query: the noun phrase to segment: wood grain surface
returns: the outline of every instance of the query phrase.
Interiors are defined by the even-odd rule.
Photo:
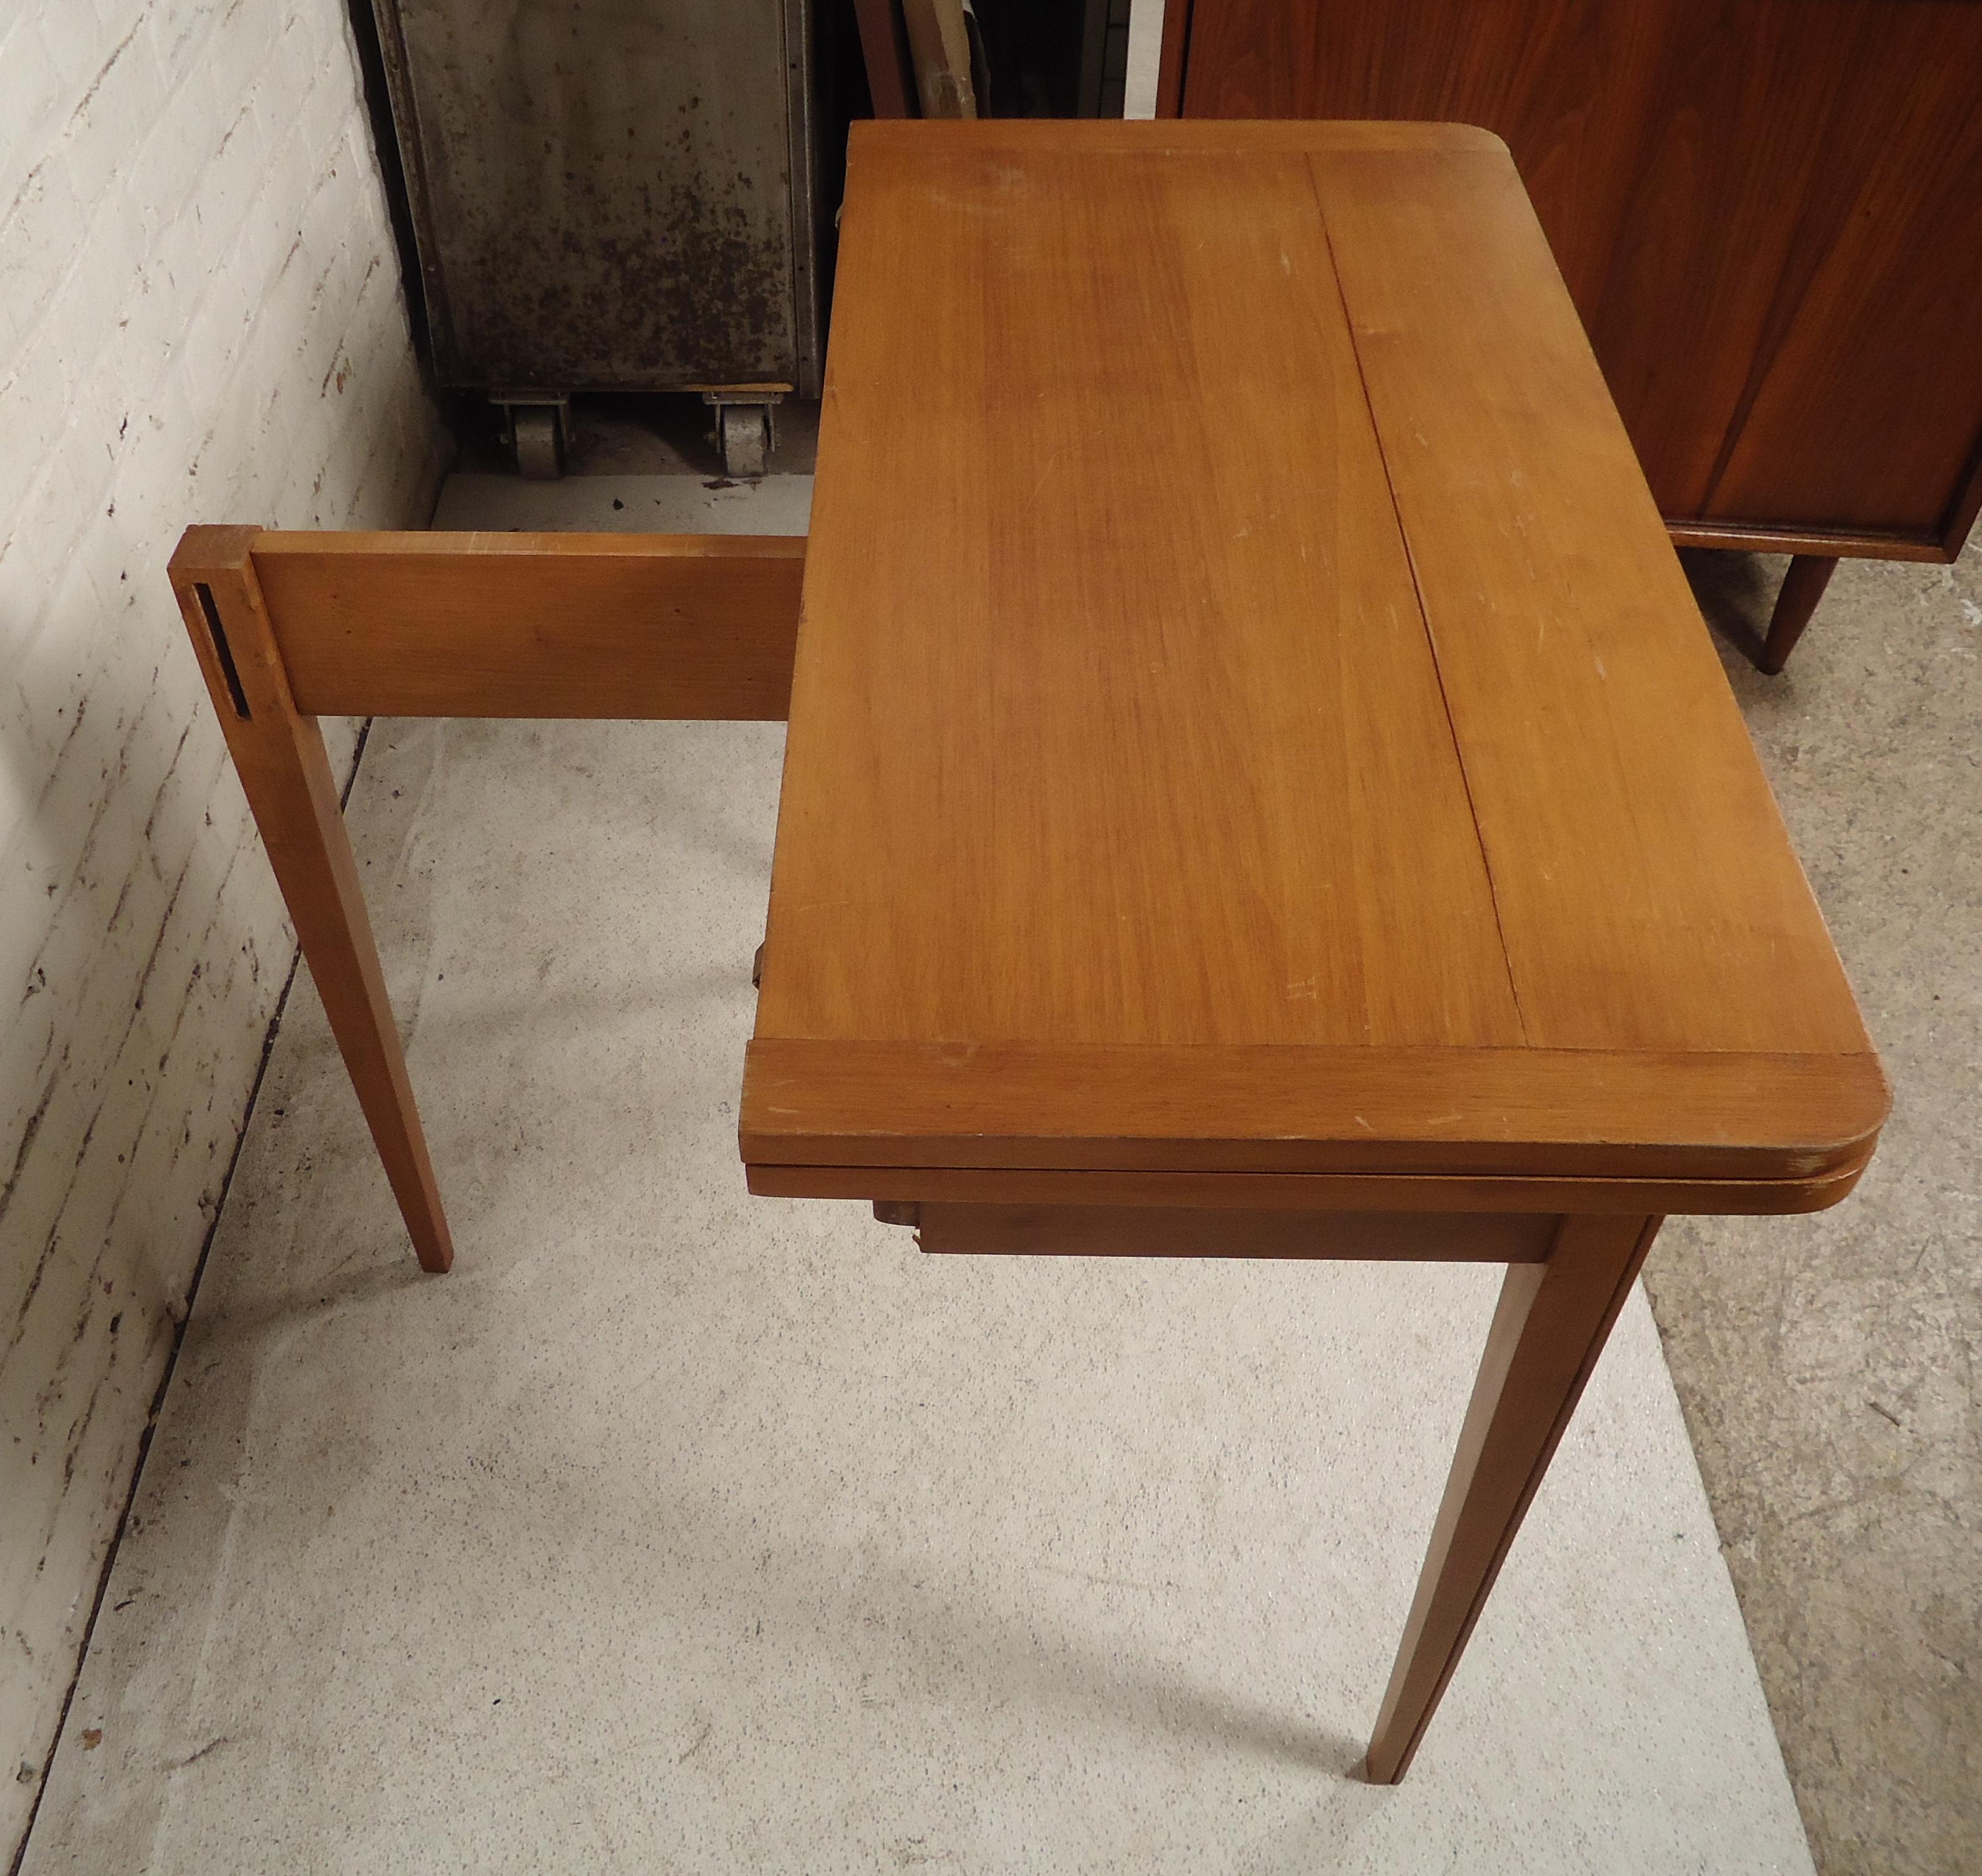
[[[1503,145],[1456,126],[1011,124],[860,126],[854,136],[761,996],[741,1131],[752,1163],[1646,1177],[1807,1181],[1861,1166],[1885,1112],[1884,1086],[1840,967],[1616,412]]]
[[[1546,1260],[1558,1235],[1560,1220],[1547,1215],[1513,1213],[1457,1214],[1445,1212],[1269,1210],[1237,1207],[957,1203],[938,1201],[921,1203],[915,1219],[919,1248],[935,1254],[1056,1255],[1532,1263]]]
[[[782,1163],[764,1160],[746,1166],[747,1189],[762,1196],[849,1199],[914,1205],[935,1200],[963,1205],[1138,1206],[1320,1211],[1346,1210],[1613,1215],[1657,1208],[1662,1215],[1766,1215],[1817,1211],[1837,1203],[1854,1189],[1865,1163],[1803,1180],[1568,1177],[1545,1174],[1512,1177],[1279,1173]]]
[[[1809,1179],[1863,1163],[1886,1114],[1887,1091],[1875,1057],[1867,1052],[1777,1056],[1727,1050],[1567,1050],[1422,1046],[1180,1046],[1017,1042],[911,1043],[767,1036],[761,1022],[746,1064],[742,1138],[746,1159],[829,1163],[1283,1172],[1360,1172]]]
[[[263,532],[252,551],[297,709],[309,714],[778,720],[786,716],[806,543],[802,537],[542,533],[336,533]]]
[[[187,529],[169,565],[169,574],[228,746],[341,1053],[422,1268],[436,1274],[450,1269],[453,1248],[363,898],[362,884],[317,719],[298,709],[252,555],[263,535],[252,526],[204,526]]]
[[[1317,158],[1321,195],[1355,337],[1486,850],[1528,1042],[1539,1047],[1839,1051],[1865,1048],[1864,1034],[1723,673],[1516,172],[1498,151],[1464,160],[1429,152]]]
[[[1511,1264],[1502,1291],[1418,1586],[1366,1757],[1365,1774],[1373,1783],[1398,1783],[1407,1771],[1662,1220],[1660,1217],[1564,1218],[1545,1262]]]
[[[853,0],[873,115],[878,118],[909,118],[918,115],[912,58],[904,22],[895,0]]]
[[[1877,552],[1880,533],[1899,535],[1952,558],[1982,496],[1982,115],[1974,106],[1982,58],[1982,5],[1938,0],[1413,0],[1356,5],[1290,0],[1171,0],[1163,105],[1192,117],[1443,119],[1486,126],[1510,143],[1663,512],[1677,522],[1716,521],[1831,538],[1830,552]]]
[[[1518,1042],[1521,1033],[1478,843],[1303,152],[1251,162],[1240,214],[1225,163],[1066,152],[1052,139],[1017,159],[958,140],[917,139],[894,188],[852,194],[841,239],[856,295],[836,335],[815,500],[802,660],[808,709],[792,727],[762,1006],[765,1032],[835,1036],[1055,1037],[1084,1043]],[[860,136],[852,162],[864,181],[879,143]],[[859,289],[886,272],[886,309]]]

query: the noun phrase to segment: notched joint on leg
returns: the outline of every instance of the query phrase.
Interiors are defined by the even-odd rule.
[[[236,716],[242,720],[252,720],[252,713],[210,586],[204,582],[194,582],[193,589],[205,623],[217,661],[223,674]]]

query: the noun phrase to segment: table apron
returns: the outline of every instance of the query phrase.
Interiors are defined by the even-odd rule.
[[[1364,1212],[1578,1215],[1779,1215],[1821,1210],[1847,1197],[1864,1170],[1863,1163],[1808,1180],[1750,1180],[1440,1175],[1357,1174],[812,1165],[752,1161],[746,1164],[748,1190],[758,1196],[996,1206],[1174,1207],[1310,1213]]]
[[[876,1206],[877,1214],[888,1222],[915,1225],[919,1247],[929,1253],[1520,1263],[1546,1261],[1560,1226],[1559,1217],[1543,1213],[1275,1210],[1224,1207],[956,1203],[937,1201],[905,1207]]]

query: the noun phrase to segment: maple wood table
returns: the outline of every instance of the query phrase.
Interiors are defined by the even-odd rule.
[[[566,716],[782,716],[790,722],[757,1023],[745,1069],[740,1143],[754,1192],[870,1200],[935,1251],[1488,1260],[1510,1267],[1366,1767],[1376,1780],[1402,1777],[1663,1214],[1803,1211],[1841,1199],[1867,1163],[1888,1106],[1883,1075],[1657,514],[1504,147],[1450,125],[987,123],[862,125],[853,140],[809,542],[189,532],[173,566],[190,631],[422,1263],[445,1269],[449,1241],[313,718],[320,711]]]

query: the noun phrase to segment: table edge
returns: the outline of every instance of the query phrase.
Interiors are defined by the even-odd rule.
[[[1890,1093],[1877,1055],[1493,1049],[853,1041],[757,1036],[747,1046],[739,1139],[746,1162],[796,1165],[969,1167],[1036,1169],[1805,1181],[1864,1164],[1890,1110]]]
[[[1276,1212],[1543,1213],[1558,1215],[1776,1216],[1809,1213],[1837,1205],[1855,1188],[1871,1156],[1840,1170],[1803,1180],[1365,1176],[1234,1173],[1129,1172],[972,1167],[815,1166],[746,1162],[747,1190],[759,1197],[916,1203],[1127,1206]]]
[[[1506,140],[1485,126],[1449,120],[1276,119],[1128,120],[1049,119],[1012,119],[958,120],[869,119],[855,122],[849,129],[849,158],[856,158],[863,150],[949,140],[978,152],[1040,148],[1136,158],[1166,154],[1320,152],[1401,150],[1494,152],[1513,160]]]

